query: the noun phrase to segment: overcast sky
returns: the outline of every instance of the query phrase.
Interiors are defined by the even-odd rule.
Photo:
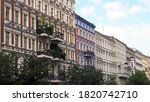
[[[76,0],[76,4],[75,9],[76,9],[76,13],[83,17],[92,23],[94,23],[96,27],[96,30],[107,35],[109,35],[114,36],[128,45],[129,47],[138,49],[139,50],[144,54],[150,56],[150,0]]]

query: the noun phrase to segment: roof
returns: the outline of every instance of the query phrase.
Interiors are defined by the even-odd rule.
[[[76,14],[75,15],[76,19],[77,19],[83,22],[91,27],[95,29],[96,26],[92,23],[88,21],[80,16]]]
[[[111,41],[115,41],[112,39],[111,38],[111,37],[103,34],[95,30],[95,34],[96,33],[102,36],[102,37]]]

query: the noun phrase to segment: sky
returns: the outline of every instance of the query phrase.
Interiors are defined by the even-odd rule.
[[[75,8],[76,13],[87,20],[92,23],[96,26],[96,30],[106,35],[108,35],[113,36],[122,41],[129,46],[129,47],[138,49],[140,51],[144,54],[148,56],[150,56],[150,0],[74,0],[76,1]]]

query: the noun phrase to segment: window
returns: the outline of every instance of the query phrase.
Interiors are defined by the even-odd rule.
[[[73,42],[73,35],[71,33],[70,41]]]
[[[7,45],[9,45],[9,32],[7,30],[5,33],[5,40],[6,38],[5,43]]]
[[[68,59],[70,59],[70,51],[68,49]]]
[[[51,16],[53,16],[53,8],[51,8]]]
[[[32,16],[32,30],[33,28],[34,30],[35,20]]]
[[[32,50],[35,50],[35,41],[36,40],[32,39]]]
[[[67,23],[68,25],[69,18],[67,15]]]
[[[62,21],[64,21],[64,14],[62,14]]]
[[[40,40],[39,45],[39,49],[43,48],[42,47],[42,42]]]
[[[19,35],[17,34],[15,34],[15,46],[18,47],[19,37]]]
[[[18,23],[19,22],[19,18],[18,15],[19,17],[19,12],[17,11],[15,11],[15,22]]]
[[[82,30],[80,30],[80,36],[82,36]]]
[[[31,39],[29,37],[28,41],[28,45],[30,49],[31,47]]]
[[[134,67],[134,62],[131,62],[131,67]]]
[[[6,19],[9,20],[9,17],[10,15],[9,16],[10,12],[9,13],[10,8],[8,7],[6,7]]]
[[[82,45],[81,43],[80,50],[82,50]]]
[[[57,11],[57,19],[59,19],[59,11]]]
[[[68,32],[68,42],[70,42],[70,34]]]
[[[81,65],[83,65],[83,58],[81,58]]]
[[[80,49],[80,47],[78,46],[80,46],[78,41],[77,43],[78,49]]]
[[[38,9],[41,11],[41,1],[39,1]]]
[[[34,0],[31,0],[31,6],[34,7]]]
[[[27,24],[27,16],[28,15],[24,14],[24,25],[26,28]]]
[[[73,50],[73,60],[75,60],[75,57],[74,56],[75,52]]]
[[[24,48],[27,49],[27,37],[24,37]]]
[[[78,64],[80,64],[80,57],[78,57]]]
[[[47,15],[47,5],[45,5],[45,12]]]

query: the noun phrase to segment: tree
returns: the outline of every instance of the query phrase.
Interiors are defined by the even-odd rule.
[[[48,72],[49,68],[48,70],[48,64],[49,66],[50,62],[48,59],[44,58],[38,58],[35,56],[25,56],[24,59],[23,65],[20,70],[20,76],[19,74],[18,84],[22,84],[33,85],[39,84],[38,85],[44,84],[48,84],[48,76],[49,76]]]
[[[0,54],[0,84],[4,85],[8,85],[15,84],[15,80],[18,74],[17,61],[16,63],[17,55],[14,53],[7,54],[1,53]]]
[[[132,85],[149,85],[150,83],[150,82],[146,75],[144,71],[136,71],[135,74],[132,75],[129,79],[129,84]]]
[[[68,70],[66,74],[66,84],[73,85],[99,85],[104,84],[103,75],[101,70],[97,70],[93,68],[89,67],[91,66],[82,68],[81,67],[77,65],[73,65],[73,67]]]
[[[108,75],[105,83],[107,85],[117,85],[116,76],[112,75]]]

